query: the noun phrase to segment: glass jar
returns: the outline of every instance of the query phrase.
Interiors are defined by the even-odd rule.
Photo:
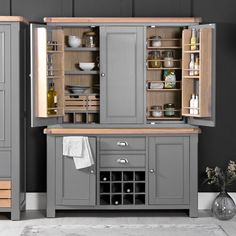
[[[173,52],[171,51],[167,51],[165,52],[164,61],[164,66],[165,68],[169,68],[174,67],[174,63]]]
[[[168,89],[172,89],[176,88],[176,78],[175,71],[170,69],[166,69],[165,71],[164,69],[163,77],[165,82],[164,84],[164,88]]]
[[[154,37],[150,37],[151,42],[151,46],[154,47],[161,47],[161,37],[159,36],[152,36]]]
[[[162,117],[163,115],[162,106],[152,106],[151,109],[151,115],[154,117]]]
[[[161,61],[160,52],[158,51],[152,51],[150,54],[148,60],[149,58],[149,62],[148,65],[149,63],[149,68],[160,68],[161,66]]]
[[[96,47],[96,33],[93,31],[88,31],[90,32],[86,32],[84,35],[84,41],[85,47],[87,47],[91,48]]]
[[[164,104],[164,116],[169,117],[175,116],[175,105],[171,103],[167,103],[169,104]]]

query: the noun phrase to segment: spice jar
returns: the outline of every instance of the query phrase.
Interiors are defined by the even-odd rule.
[[[168,117],[175,116],[175,105],[171,103],[167,103],[169,104],[164,104],[164,116]]]
[[[88,31],[90,32],[86,32],[84,35],[84,41],[85,47],[87,47],[91,48],[96,47],[96,33],[93,31]]]
[[[162,117],[163,115],[162,106],[152,106],[151,109],[151,115],[154,117]]]
[[[174,60],[173,56],[173,52],[171,51],[166,51],[164,58],[164,67],[168,68],[173,67],[174,67],[174,61],[172,60]]]
[[[150,37],[151,42],[151,46],[154,47],[161,47],[161,37],[159,36],[152,36],[154,37]]]
[[[161,66],[161,61],[160,52],[158,51],[152,51],[149,56],[149,68],[160,68]]]

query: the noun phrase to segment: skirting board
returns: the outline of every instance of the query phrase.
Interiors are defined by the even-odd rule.
[[[46,209],[46,193],[27,193],[26,196],[26,210],[35,210]],[[211,204],[214,199],[218,193],[208,192],[206,193],[198,193],[198,209],[201,210],[206,210],[211,208]],[[236,192],[231,192],[233,193],[229,193],[230,195],[236,203]]]

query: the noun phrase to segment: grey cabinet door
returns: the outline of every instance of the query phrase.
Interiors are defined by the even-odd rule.
[[[144,38],[143,27],[120,27],[100,27],[100,70],[101,74],[100,81],[100,123],[144,123],[144,83],[143,79],[144,73]]]
[[[149,204],[189,204],[189,137],[150,137],[149,140]]]
[[[56,147],[55,145],[56,151],[56,205],[95,205],[96,181],[96,164],[88,168],[80,169],[77,170],[72,157],[62,156],[62,139],[61,137],[56,139]],[[95,163],[96,161],[96,138],[89,138],[89,141],[93,156]]]
[[[10,32],[10,25],[0,25],[0,147],[9,147],[10,145],[10,134],[11,130],[10,125],[11,125],[10,121],[11,121],[10,117],[11,101],[10,97],[11,95],[11,88],[10,90],[11,84],[11,47],[10,43],[11,41]]]
[[[40,0],[42,1],[34,0],[11,0],[12,14],[13,15],[18,15],[23,16],[27,18],[27,20],[32,21],[43,22],[43,18],[48,16],[55,17],[65,16],[70,17],[72,16],[72,0]]]

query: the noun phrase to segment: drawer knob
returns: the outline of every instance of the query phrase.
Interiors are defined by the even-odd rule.
[[[90,173],[93,174],[94,174],[94,170],[91,170]]]
[[[127,164],[128,162],[129,161],[125,158],[121,158],[117,159],[117,162],[121,164]]]
[[[117,146],[123,147],[128,146],[128,142],[124,141],[118,141],[117,144]]]
[[[154,173],[154,169],[150,169],[150,173]]]

